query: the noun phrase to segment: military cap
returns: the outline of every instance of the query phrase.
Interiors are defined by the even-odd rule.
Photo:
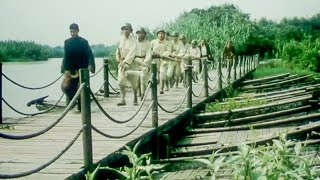
[[[192,40],[191,43],[193,45],[197,45],[197,41],[196,40]]]
[[[171,36],[174,37],[178,37],[178,33],[177,32],[173,32]]]
[[[186,36],[183,34],[181,34],[179,38],[180,39],[186,39]]]
[[[142,33],[146,34],[146,32],[144,28],[143,27],[139,28],[136,32],[138,35],[138,33]]]
[[[164,29],[161,29],[157,31],[157,35],[158,34],[161,32],[166,33]]]
[[[133,31],[132,27],[130,23],[125,23],[122,27],[121,25],[121,30],[122,30],[126,27],[130,29],[132,31]]]

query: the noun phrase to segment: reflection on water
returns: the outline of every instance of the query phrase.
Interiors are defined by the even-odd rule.
[[[23,62],[3,63],[3,73],[16,82],[22,85],[29,87],[41,87],[50,83],[57,79],[60,75],[61,63],[62,58],[54,58],[47,61],[37,62]],[[12,106],[21,112],[30,113],[38,112],[34,105],[29,107],[26,105],[30,100],[38,98],[44,96],[49,95],[48,100],[58,100],[62,94],[60,87],[62,80],[62,78],[54,84],[44,89],[36,90],[30,90],[22,88],[13,84],[9,81],[6,78],[2,77],[2,97]],[[90,81],[91,88],[94,93],[99,89],[103,82],[103,70],[100,73],[93,77]],[[2,101],[2,111],[3,117],[22,117],[13,111],[6,105]],[[96,66],[96,73],[103,65],[103,58],[95,58]],[[112,81],[112,85],[116,85],[116,83]],[[65,102],[65,97],[61,100]]]

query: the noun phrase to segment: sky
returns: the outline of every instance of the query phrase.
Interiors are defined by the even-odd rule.
[[[0,40],[27,40],[42,44],[53,46],[63,45],[64,40],[70,37],[69,30],[69,25],[74,22],[78,24],[80,29],[79,35],[87,39],[91,45],[100,43],[107,45],[115,44],[119,39],[121,25],[126,22],[130,22],[135,30],[138,27],[147,27],[150,29],[154,29],[165,23],[172,21],[185,11],[189,11],[194,8],[207,8],[213,5],[233,4],[239,8],[244,12],[249,14],[252,19],[259,19],[263,17],[272,20],[279,21],[284,17],[310,17],[315,14],[320,13],[320,0],[112,0],[16,0],[0,0]]]

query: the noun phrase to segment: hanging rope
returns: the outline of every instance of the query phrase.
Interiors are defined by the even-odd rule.
[[[199,78],[196,82],[194,75],[192,75],[192,79],[194,83],[198,83],[200,80]]]
[[[84,86],[84,84],[82,84],[78,90],[76,94],[71,101],[64,111],[62,113],[55,122],[54,122],[48,127],[38,132],[26,135],[12,135],[0,133],[0,137],[2,138],[16,140],[20,140],[33,138],[43,134],[47,132],[59,123],[72,108],[76,105],[78,97],[79,97],[82,90]]]
[[[37,168],[34,169],[26,172],[15,174],[0,174],[0,178],[18,178],[30,175],[40,171],[45,168],[52,164],[53,163],[58,159],[66,152],[67,152],[74,143],[79,137],[85,127],[85,124],[79,131],[76,135],[64,149],[56,156],[53,159]]]
[[[214,90],[218,85],[218,83],[216,83],[216,84],[212,89],[208,84],[208,88],[211,90]]]
[[[48,112],[55,108],[62,99],[64,95],[65,94],[62,94],[59,99],[53,106],[46,110],[35,113],[25,113],[20,111],[16,109],[12,106],[3,98],[2,99],[3,102],[11,109],[17,113],[22,115],[29,116],[33,116],[43,114]]]
[[[116,136],[114,135],[109,135],[99,130],[94,126],[92,124],[92,129],[99,134],[108,138],[112,138],[117,139],[123,138],[130,135],[131,134],[140,127],[143,122],[144,122],[152,107],[153,101],[152,101],[149,107],[148,108],[148,109],[145,116],[143,118],[141,122],[131,131],[123,135]]]
[[[117,91],[109,82],[109,86],[115,93],[119,93],[121,92]]]
[[[188,87],[182,100],[179,104],[178,107],[173,110],[169,111],[171,110],[167,110],[163,108],[164,107],[160,105],[158,101],[158,105],[160,108],[161,109],[167,113],[173,113],[180,109],[182,106],[182,105],[184,102],[186,98],[188,93],[189,87]]]
[[[100,73],[100,72],[103,68],[103,66],[97,71],[98,72],[94,74],[89,77],[92,78],[96,76],[96,75]]]
[[[148,95],[149,90],[151,86],[151,83],[149,83],[149,84],[146,91],[142,101],[141,104],[137,110],[133,115],[133,116],[129,118],[126,120],[124,120],[120,121],[113,118],[105,111],[97,100],[92,92],[93,91],[90,91],[94,101],[98,107],[106,117],[110,119],[112,121],[116,123],[117,123],[121,124],[126,123],[130,121],[134,118],[135,118],[139,111],[140,111],[146,100],[146,98]]]
[[[100,87],[95,94],[96,95],[97,95],[105,84],[106,83],[106,79]]]
[[[207,76],[209,81],[213,81],[217,79],[218,75],[217,75],[212,78],[211,79],[209,75],[207,71]]]
[[[28,87],[17,83],[4,74],[2,72],[2,76],[4,76],[7,80],[20,87],[31,90],[37,90],[42,89],[48,87],[52,85],[60,79],[63,75],[62,73],[56,80],[49,84],[41,87],[35,87],[37,88],[32,87]]]
[[[117,82],[118,80],[113,74],[110,70],[109,68],[108,70],[110,74],[113,78],[113,80],[114,78]]]
[[[204,89],[204,83],[203,85],[199,95],[197,95],[192,91],[193,96],[197,97],[201,97],[199,96],[203,93]]]

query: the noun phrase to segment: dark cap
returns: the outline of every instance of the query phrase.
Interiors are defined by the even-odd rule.
[[[69,28],[75,30],[79,30],[79,26],[77,24],[73,23],[72,23]]]
[[[131,32],[133,31],[132,27],[130,23],[125,23],[121,26],[121,30],[124,30],[124,28],[128,28]]]

